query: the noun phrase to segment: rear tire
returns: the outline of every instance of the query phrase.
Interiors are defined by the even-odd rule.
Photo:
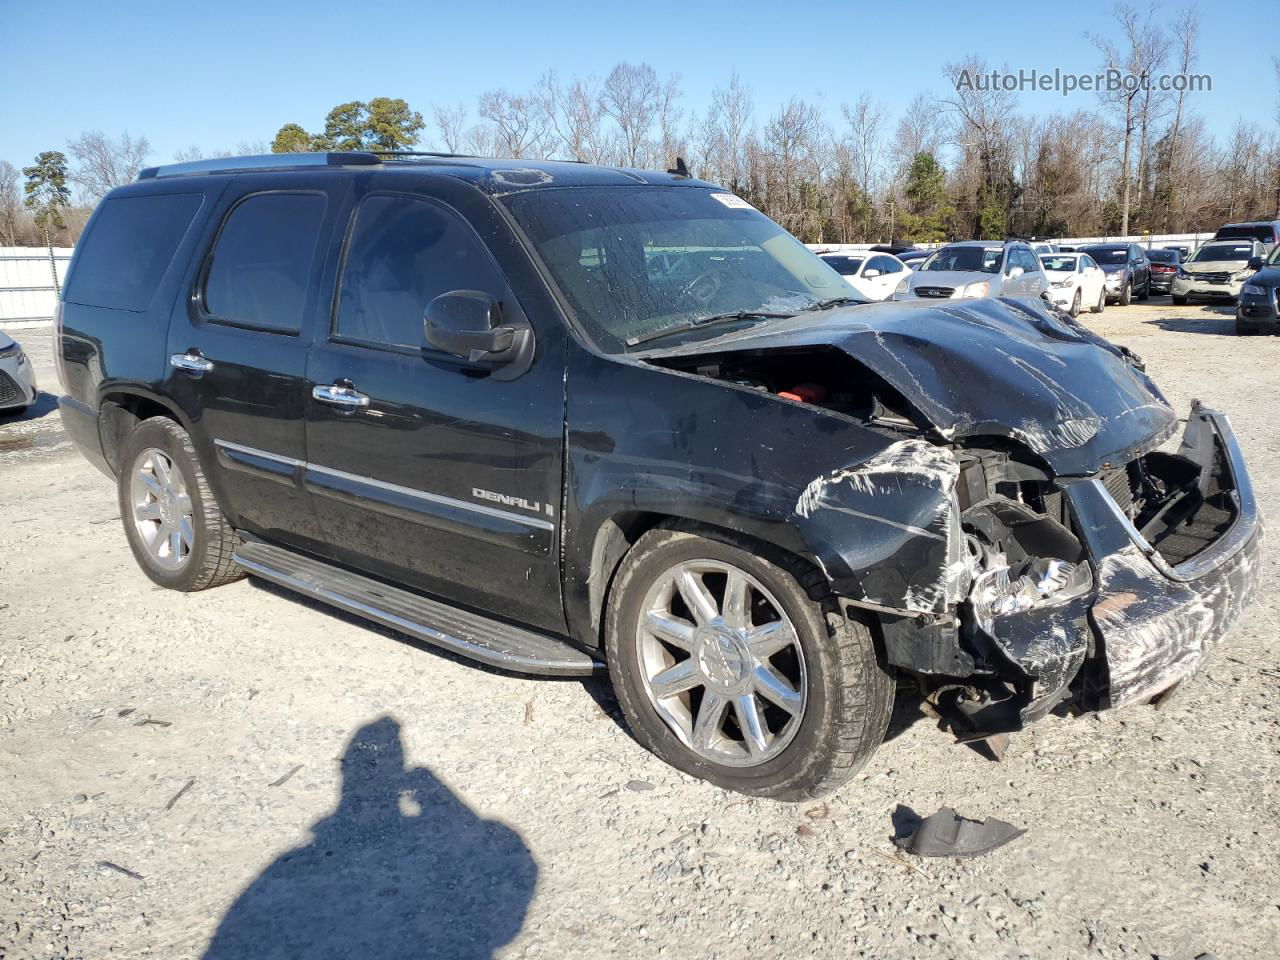
[[[883,739],[893,704],[894,680],[879,663],[868,627],[838,614],[820,573],[789,557],[728,532],[683,526],[655,529],[642,536],[623,559],[609,598],[606,619],[606,652],[614,690],[632,733],[642,745],[676,768],[725,788],[756,796],[795,801],[818,797],[840,787],[867,761]],[[703,586],[701,615],[684,599],[690,574]],[[728,603],[730,577],[746,582],[745,603]],[[775,653],[758,631],[781,625],[769,635],[790,638]],[[684,684],[676,685],[670,668],[684,665]],[[658,633],[644,626],[655,622],[667,626]],[[792,704],[783,710],[779,689]],[[706,721],[707,703],[718,707]],[[754,723],[758,736],[747,736]]]
[[[244,577],[244,571],[231,560],[239,539],[214,500],[189,435],[175,421],[158,416],[144,421],[127,436],[120,450],[121,471],[117,480],[118,501],[125,533],[137,563],[152,581],[166,588],[189,592],[218,586]]]

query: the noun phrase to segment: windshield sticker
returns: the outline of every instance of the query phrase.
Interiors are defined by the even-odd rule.
[[[735,195],[727,193],[714,193],[710,195],[724,205],[732,209],[755,209],[749,202]]]

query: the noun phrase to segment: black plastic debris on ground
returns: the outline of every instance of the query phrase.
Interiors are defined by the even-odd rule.
[[[981,856],[1002,846],[1027,832],[994,817],[979,821],[961,817],[953,808],[943,807],[937,813],[922,819],[909,808],[899,804],[893,815],[895,829],[894,844],[905,852],[922,857],[944,857],[967,858]]]

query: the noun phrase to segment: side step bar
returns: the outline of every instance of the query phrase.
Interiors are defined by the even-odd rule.
[[[255,541],[243,542],[234,555],[235,562],[251,574],[450,651],[494,667],[521,673],[552,676],[587,676],[604,670],[604,664],[560,639],[495,621],[296,553],[286,549]]]

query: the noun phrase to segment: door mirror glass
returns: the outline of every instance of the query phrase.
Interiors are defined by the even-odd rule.
[[[1016,279],[1021,277],[1024,273],[1024,267],[1016,265],[1009,270],[1008,277],[1011,279]]]
[[[863,274],[864,278],[875,278],[882,275],[882,271],[876,268],[867,268]]]
[[[425,312],[424,331],[426,343],[435,348],[473,363],[481,362],[496,363],[510,358],[516,345],[517,329],[502,324],[502,311],[500,303],[487,293],[471,290],[455,290],[437,296],[428,305]]]

